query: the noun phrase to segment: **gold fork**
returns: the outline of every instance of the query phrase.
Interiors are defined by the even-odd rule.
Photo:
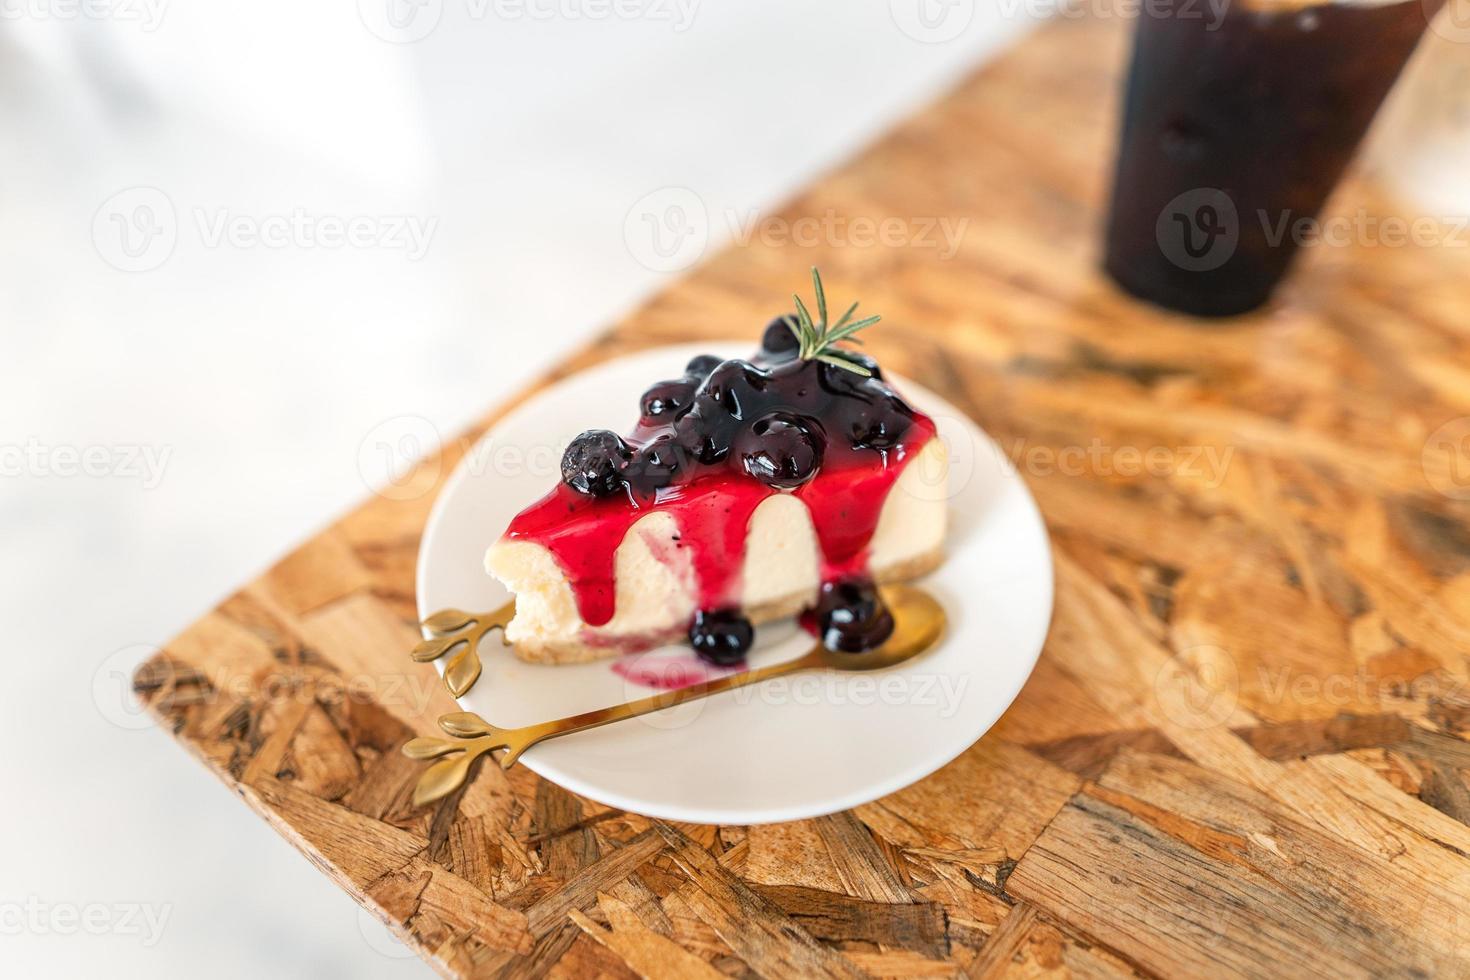
[[[892,667],[930,648],[942,633],[946,620],[944,610],[930,594],[911,586],[895,585],[879,589],[896,623],[890,638],[877,649],[857,654],[832,651],[819,642],[806,655],[787,662],[727,675],[631,702],[511,730],[494,726],[473,712],[454,712],[439,718],[440,727],[453,738],[422,737],[411,740],[403,748],[404,755],[419,760],[442,759],[424,772],[414,791],[413,803],[420,807],[445,797],[464,783],[475,760],[486,753],[505,750],[499,761],[503,769],[509,769],[529,747],[544,740],[632,718],[777,677],[812,669],[867,671]]]

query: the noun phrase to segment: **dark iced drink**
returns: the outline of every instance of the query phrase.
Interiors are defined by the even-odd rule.
[[[1339,2],[1286,8],[1236,0],[1150,0],[1141,7],[1125,97],[1122,131],[1106,238],[1106,270],[1134,295],[1173,309],[1204,316],[1227,316],[1262,305],[1287,269],[1298,243],[1292,227],[1315,217],[1350,160],[1372,118],[1423,33],[1441,0],[1410,0],[1375,4]]]

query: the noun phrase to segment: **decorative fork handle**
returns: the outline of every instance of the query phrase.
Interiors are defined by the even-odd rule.
[[[427,662],[439,659],[458,647],[464,647],[449,659],[444,670],[444,682],[454,698],[463,697],[480,677],[482,667],[478,649],[481,640],[493,629],[503,629],[515,615],[515,604],[514,599],[494,611],[483,613],[470,613],[452,608],[435,612],[423,621],[422,626],[431,638],[421,641],[410,653],[415,662]]]
[[[828,665],[820,643],[802,657],[766,667],[731,674],[629,702],[512,730],[496,727],[472,712],[456,712],[440,717],[439,724],[453,739],[417,738],[404,745],[403,754],[416,759],[428,759],[457,754],[456,758],[447,758],[426,770],[415,790],[414,802],[418,807],[439,799],[457,789],[467,778],[472,761],[485,753],[505,749],[498,763],[509,770],[527,749],[542,741],[658,711],[777,677]]]

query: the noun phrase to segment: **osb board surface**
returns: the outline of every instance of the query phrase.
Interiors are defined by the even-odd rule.
[[[817,262],[836,296],[856,296],[887,317],[869,346],[891,368],[921,378],[980,422],[1018,463],[1052,530],[1058,581],[1055,624],[1034,677],[994,731],[938,774],[880,801],[825,819],[763,827],[674,826],[603,808],[529,774],[486,766],[466,790],[423,813],[407,803],[419,767],[397,752],[451,706],[431,668],[406,661],[415,634],[412,572],[423,518],[471,434],[417,472],[418,496],[371,500],[229,599],[139,671],[138,688],[174,735],[274,826],[446,976],[569,976],[1467,975],[1470,950],[1470,477],[1438,450],[1470,433],[1470,267],[1454,251],[1339,247],[1310,253],[1277,308],[1257,318],[1206,327],[1136,305],[1096,273],[1096,227],[1104,190],[1124,24],[1067,20],[1050,26],[785,208],[780,217],[970,218],[957,254],[928,247],[775,247],[757,237],[716,257],[564,365],[559,374],[644,346],[753,331]],[[1358,207],[1364,188],[1350,184],[1339,197]]]

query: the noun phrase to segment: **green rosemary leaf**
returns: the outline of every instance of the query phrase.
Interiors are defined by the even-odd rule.
[[[847,339],[859,331],[880,321],[882,317],[875,315],[852,323],[832,331],[827,336],[827,344],[834,344]]]
[[[825,334],[828,321],[828,314],[825,293],[818,269],[813,265],[812,270],[812,277],[822,332]]]
[[[881,317],[874,315],[853,322],[852,318],[859,304],[855,301],[835,324],[830,323],[825,289],[818,269],[813,267],[812,274],[817,312],[816,319],[798,294],[793,296],[797,311],[796,318],[784,317],[784,322],[797,338],[799,347],[798,356],[804,360],[821,360],[868,377],[872,372],[848,356],[836,345],[843,342],[863,344],[854,334],[880,321]]]
[[[809,311],[799,296],[794,296],[803,333],[803,346],[800,354],[803,359],[807,359],[819,348],[820,336],[813,322]]]
[[[824,362],[847,370],[865,377],[871,377],[871,372],[864,366],[834,353],[823,352],[815,355],[812,359]]]
[[[792,333],[798,341],[799,347],[804,346],[804,336],[800,325],[796,318],[787,315],[782,317],[783,322]]]

